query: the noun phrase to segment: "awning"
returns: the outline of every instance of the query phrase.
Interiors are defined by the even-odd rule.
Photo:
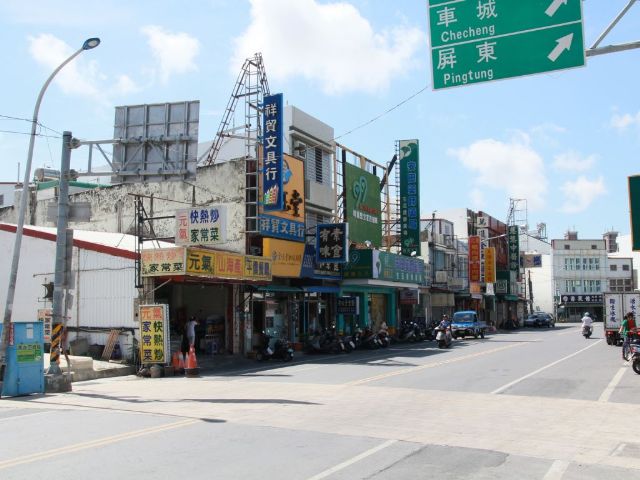
[[[276,285],[268,285],[264,286],[258,286],[254,289],[259,292],[277,292],[294,293],[298,293],[302,291],[301,287],[296,287]]]
[[[303,286],[302,289],[305,293],[325,293],[338,294],[340,290],[338,286]]]
[[[503,294],[505,295],[500,295],[501,298],[507,301],[519,301],[519,297],[517,295],[509,294]]]

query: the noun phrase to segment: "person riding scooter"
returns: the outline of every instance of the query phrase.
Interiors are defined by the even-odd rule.
[[[593,331],[593,326],[592,328],[593,321],[590,315],[587,311],[581,319],[582,323],[582,333],[585,338],[589,338],[591,335]]]
[[[439,348],[446,348],[450,347],[452,342],[451,325],[448,315],[444,314],[441,321],[435,330],[436,334],[436,339]]]

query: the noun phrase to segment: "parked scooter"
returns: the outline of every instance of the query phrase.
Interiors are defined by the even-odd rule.
[[[435,333],[435,338],[439,348],[449,348],[452,343],[452,336],[450,327],[446,327],[439,325],[434,329]]]
[[[362,333],[362,337],[361,342],[365,348],[374,349],[380,348],[380,343],[377,335],[370,327],[366,327]]]
[[[384,348],[388,347],[391,343],[391,338],[388,332],[388,328],[386,322],[383,322],[381,325],[379,332],[378,330],[377,338],[380,346]]]
[[[588,325],[584,325],[582,329],[582,334],[587,340],[592,335],[593,331],[593,330],[592,326]]]
[[[629,356],[629,360],[635,373],[640,375],[640,343],[636,340],[630,344],[629,349],[630,351]]]
[[[289,341],[281,338],[275,338],[263,332],[262,336],[263,338],[262,343],[256,355],[256,359],[259,361],[265,361],[274,358],[278,358],[284,361],[290,361],[293,359],[294,351]]]
[[[396,338],[397,341],[402,342],[413,342],[423,339],[420,338],[422,334],[418,325],[414,322],[404,320],[401,325],[400,330]]]

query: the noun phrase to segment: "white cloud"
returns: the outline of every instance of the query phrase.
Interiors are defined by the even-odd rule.
[[[484,139],[475,142],[468,147],[448,150],[448,154],[455,157],[469,170],[476,175],[475,183],[479,190],[483,187],[495,190],[504,191],[509,197],[527,199],[529,208],[536,209],[543,207],[548,186],[543,159],[530,145],[530,137],[521,131],[508,142],[503,142],[493,139]]]
[[[568,151],[564,153],[556,155],[554,158],[553,168],[557,170],[576,172],[581,172],[589,170],[593,167],[597,159],[597,155],[590,155],[586,157],[582,157],[579,152],[572,151]]]
[[[377,32],[352,4],[341,2],[320,4],[317,0],[251,0],[251,22],[248,28],[236,41],[236,48],[231,68],[236,73],[244,60],[257,52],[262,52],[269,78],[282,81],[292,77],[301,77],[318,82],[326,94],[338,94],[351,91],[377,92],[386,89],[394,77],[406,74],[419,65],[413,56],[427,45],[425,33],[419,29],[405,25],[398,25],[386,30]]]
[[[131,78],[125,75],[118,76],[115,82],[111,82],[107,76],[100,71],[98,62],[88,58],[93,50],[82,53],[68,64],[56,75],[54,82],[67,94],[90,99],[106,106],[110,106],[110,98],[115,95],[122,95],[139,91],[139,88]],[[45,67],[51,73],[73,53],[74,49],[53,35],[49,34],[41,34],[36,37],[29,37],[29,52],[36,62]]]
[[[197,39],[185,33],[172,33],[165,31],[161,26],[149,25],[141,29],[142,33],[147,36],[147,42],[152,51],[153,56],[159,64],[161,82],[167,83],[171,75],[176,74],[181,74],[199,70],[194,61],[200,50],[200,44]]]
[[[545,123],[533,127],[529,130],[531,134],[532,138],[534,138],[536,144],[540,144],[555,148],[560,144],[557,138],[560,134],[564,134],[567,130],[565,128],[552,123]]]
[[[630,127],[634,125],[640,127],[640,112],[634,114],[630,114],[628,113],[624,114],[620,114],[616,113],[612,116],[610,124],[614,129],[621,130],[625,130]]]
[[[581,175],[576,181],[568,181],[564,183],[561,189],[565,197],[565,201],[561,209],[564,213],[577,213],[586,210],[598,196],[605,194],[606,190],[603,177],[601,176],[597,179],[592,181]]]
[[[486,201],[484,192],[478,188],[473,188],[469,193],[469,199],[471,204],[471,208],[475,210],[483,210],[485,207],[485,201]]]

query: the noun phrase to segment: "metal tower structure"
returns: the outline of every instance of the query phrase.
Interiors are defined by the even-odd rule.
[[[510,198],[510,203],[509,212],[507,218],[507,225],[518,225],[520,233],[528,233],[529,224],[528,221],[528,214],[527,199],[518,199]],[[520,237],[521,245],[521,250],[528,250],[528,235],[521,235]]]
[[[261,116],[264,97],[269,95],[270,91],[261,53],[256,53],[253,57],[246,59],[242,67],[227,105],[211,148],[200,159],[200,165],[205,166],[214,164],[224,144],[231,139],[237,139],[244,140],[244,150],[246,185],[246,233],[257,233],[258,179],[259,166],[258,161],[258,146],[262,136],[262,125]],[[236,110],[241,99],[244,103],[242,124],[236,127]],[[244,134],[237,134],[238,130],[244,130]]]

